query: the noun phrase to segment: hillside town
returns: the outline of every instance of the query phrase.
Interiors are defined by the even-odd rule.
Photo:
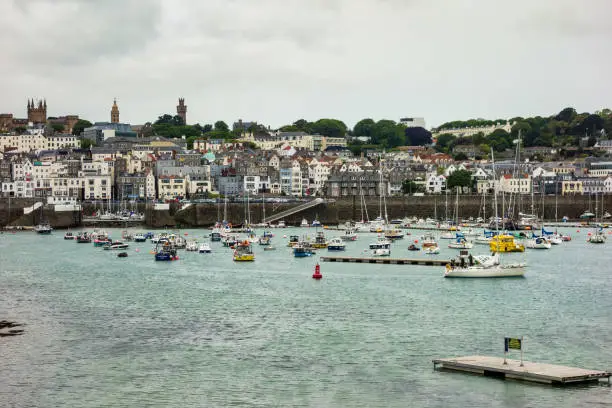
[[[362,136],[312,133],[293,129],[272,130],[253,122],[235,121],[233,138],[216,138],[211,135],[167,137],[158,134],[150,123],[136,126],[121,122],[117,100],[112,104],[109,121],[83,124],[78,115],[47,117],[47,100],[27,100],[27,118],[16,118],[11,114],[0,114],[0,190],[2,197],[45,199],[48,204],[68,204],[87,200],[146,201],[206,200],[211,198],[267,195],[298,198],[319,197],[391,196],[433,194],[442,194],[448,191],[479,194],[497,191],[522,194],[569,195],[612,194],[612,140],[607,140],[603,130],[586,138],[592,143],[575,149],[580,153],[571,158],[558,158],[558,146],[523,146],[519,142],[495,159],[495,167],[490,156],[475,146],[458,143],[449,151],[436,150],[436,141],[446,134],[458,138],[489,135],[499,130],[510,133],[514,124],[510,121],[460,128],[432,129],[431,143],[390,147],[368,145],[369,139]],[[398,123],[405,128],[425,129],[425,118],[401,118]],[[178,102],[176,118],[183,124],[187,123],[187,107],[183,98]],[[361,143],[359,151],[350,148],[353,143]]]

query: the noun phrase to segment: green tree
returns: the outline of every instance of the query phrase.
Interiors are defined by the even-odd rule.
[[[447,152],[452,145],[453,145],[457,138],[453,134],[447,133],[443,133],[438,136],[436,142],[435,146],[436,150],[440,151],[441,152]]]
[[[402,193],[404,194],[408,194],[421,193],[425,191],[424,185],[422,184],[417,184],[415,181],[407,179],[402,182]]]
[[[297,130],[298,131],[302,131],[307,133],[311,133],[311,129],[312,123],[311,123],[304,119],[299,119],[293,123],[293,125]]]
[[[447,188],[452,189],[456,187],[470,187],[473,185],[472,176],[471,172],[464,170],[455,170],[447,179]]]
[[[454,160],[457,161],[464,161],[468,160],[468,156],[464,153],[463,152],[459,152],[454,156]]]
[[[405,129],[404,133],[405,137],[405,145],[419,146],[430,145],[432,142],[432,134],[427,130],[421,127],[410,127]]]
[[[227,124],[223,121],[216,121],[214,125],[214,129],[215,131],[219,131],[228,132],[229,130],[229,128]]]
[[[93,146],[97,146],[96,145],[91,139],[83,138],[80,141],[81,148],[84,149],[88,149]]]
[[[555,119],[559,121],[563,121],[569,123],[573,121],[577,114],[576,110],[572,107],[568,107],[568,108],[563,109],[560,113],[555,116]]]
[[[63,124],[57,123],[52,123],[51,126],[55,134],[56,133],[61,133],[64,131],[65,127]]]
[[[209,132],[213,130],[213,125],[209,124],[204,124],[206,125],[202,126],[202,132],[205,133]]]
[[[370,143],[379,144],[385,147],[390,148],[405,145],[405,140],[404,127],[397,125],[395,121],[382,119],[382,120],[377,121],[372,130]]]
[[[26,133],[27,129],[26,127],[22,126],[17,126],[19,127],[15,127],[14,130],[17,135],[22,135]]]
[[[82,119],[79,119],[75,124],[72,129],[72,134],[78,136],[82,134],[85,128],[91,127],[93,125],[90,121]]]
[[[372,130],[375,125],[374,119],[366,118],[368,119],[363,119],[356,123],[353,129],[354,136],[361,137],[359,136],[372,137]]]
[[[336,119],[320,119],[311,125],[311,129],[313,133],[319,134],[324,136],[333,137],[344,137],[346,134],[347,128],[345,124],[341,121]]]

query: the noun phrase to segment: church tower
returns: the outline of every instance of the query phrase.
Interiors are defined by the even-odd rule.
[[[28,122],[37,123],[46,123],[47,117],[47,107],[46,100],[39,100],[37,104],[32,98],[32,100],[28,100],[27,111],[28,118]]]
[[[177,106],[177,115],[182,118],[184,124],[187,124],[186,120],[187,106],[184,104],[185,100],[184,98],[179,98],[179,103]]]
[[[114,123],[119,123],[119,110],[116,101],[116,99],[114,99],[114,101],[113,105],[111,109],[111,122]]]

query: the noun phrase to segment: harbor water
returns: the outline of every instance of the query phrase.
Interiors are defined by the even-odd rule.
[[[574,239],[548,250],[504,255],[503,261],[528,263],[524,279],[444,279],[444,267],[321,262],[322,281],[310,279],[319,256],[331,254],[324,250],[309,258],[294,258],[282,235],[303,234],[307,229],[273,229],[275,251],[265,251],[254,243],[255,263],[233,263],[230,250],[215,242],[209,255],[181,250],[178,262],[154,262],[151,243],[130,243],[127,258],[118,258],[116,252],[64,240],[60,230],[46,237],[30,232],[0,234],[0,318],[25,323],[23,336],[0,338],[0,407],[225,407],[584,407],[612,405],[612,389],[606,385],[562,388],[521,383],[433,370],[432,359],[479,354],[502,357],[504,336],[524,336],[525,360],[597,369],[612,369],[612,234],[605,245],[586,244],[587,230],[565,229]],[[448,242],[440,241],[441,254],[433,256],[406,250],[422,233],[411,230],[411,235],[393,244],[391,257],[448,259],[459,251],[445,248]],[[341,255],[363,256],[375,234],[361,234]],[[186,237],[208,242],[208,230],[180,230]],[[476,245],[471,253],[487,253],[487,247]],[[120,238],[122,230],[111,230],[112,237]],[[326,231],[328,238],[342,234],[337,231]],[[515,350],[509,357],[520,358]]]

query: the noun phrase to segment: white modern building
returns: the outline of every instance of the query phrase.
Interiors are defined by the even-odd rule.
[[[399,123],[407,127],[419,127],[426,128],[426,123],[424,118],[422,117],[403,117],[405,118],[400,118]]]

